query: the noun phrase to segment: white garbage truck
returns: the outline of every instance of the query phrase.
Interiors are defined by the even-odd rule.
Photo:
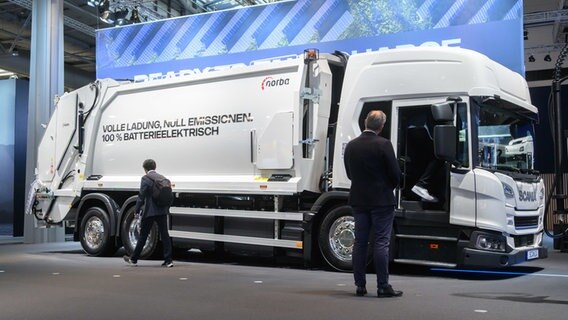
[[[246,66],[144,82],[120,82],[104,78],[60,97],[40,145],[30,210],[43,225],[73,228],[75,238],[90,256],[113,255],[121,245],[130,253],[138,238],[134,208],[145,158],[156,159],[158,171],[171,180],[175,199],[170,209],[169,230],[175,248],[221,253],[256,254],[298,257],[308,265],[322,262],[337,270],[350,270],[354,235],[354,220],[347,202],[350,184],[344,168],[343,151],[346,144],[361,133],[365,116],[372,110],[383,110],[389,118],[382,134],[391,141],[403,172],[402,184],[395,191],[397,202],[390,257],[395,262],[444,267],[504,267],[548,256],[543,243],[544,183],[534,166],[533,140],[538,114],[531,102],[526,81],[518,74],[476,52],[458,48],[427,48],[421,47],[348,55],[338,52],[323,55],[311,49],[294,58],[266,60]],[[438,202],[425,202],[411,190],[432,160],[441,163],[430,190]],[[141,256],[150,257],[160,248],[157,230],[152,231]]]

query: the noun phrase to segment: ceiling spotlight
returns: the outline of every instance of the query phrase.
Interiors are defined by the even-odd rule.
[[[550,54],[548,54],[544,57],[544,61],[549,62],[552,60]]]
[[[101,1],[95,0],[88,0],[87,3],[89,6],[93,7],[97,7]]]
[[[127,8],[119,8],[115,10],[114,18],[115,16],[115,25],[124,25],[128,23],[128,21],[126,18],[129,12]]]
[[[111,24],[114,22],[110,19],[109,20],[110,10],[110,1],[108,0],[104,0],[99,2],[98,9],[100,16],[99,15],[100,20],[106,23]]]
[[[110,12],[110,1],[108,0],[103,0],[98,3],[98,10],[101,16],[101,18],[103,14],[107,14],[107,17]]]
[[[140,23],[141,21],[139,13],[138,8],[139,7],[135,6],[131,13],[130,20],[131,23]]]
[[[528,59],[529,62],[535,62],[536,60],[533,55],[530,55]]]

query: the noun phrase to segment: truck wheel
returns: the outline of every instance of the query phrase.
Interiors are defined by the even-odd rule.
[[[108,216],[104,210],[98,207],[90,207],[81,221],[80,230],[80,242],[85,252],[92,256],[109,256],[114,254],[117,249],[111,235],[111,230]]]
[[[339,206],[328,213],[323,220],[319,229],[319,248],[324,258],[329,266],[339,271],[350,271],[352,268],[352,257],[355,235],[355,221],[352,215],[351,207],[347,206]]]
[[[138,241],[139,233],[139,221],[135,219],[135,207],[131,207],[127,212],[122,224],[121,235],[122,242],[128,255],[132,254]],[[150,232],[140,255],[141,260],[155,257],[158,253],[159,237],[158,226],[154,224]]]

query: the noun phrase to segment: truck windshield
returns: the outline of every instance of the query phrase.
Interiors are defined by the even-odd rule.
[[[492,170],[519,171],[531,171],[534,167],[534,124],[537,115],[529,112],[524,108],[488,97],[472,97],[472,112],[477,131],[478,141],[477,148],[478,166]]]

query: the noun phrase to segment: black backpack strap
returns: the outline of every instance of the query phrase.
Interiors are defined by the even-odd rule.
[[[146,175],[153,183],[154,181],[155,183],[156,179],[161,178],[165,178],[164,176],[154,171],[154,172],[156,176],[155,178],[152,178],[150,174],[148,172]]]

